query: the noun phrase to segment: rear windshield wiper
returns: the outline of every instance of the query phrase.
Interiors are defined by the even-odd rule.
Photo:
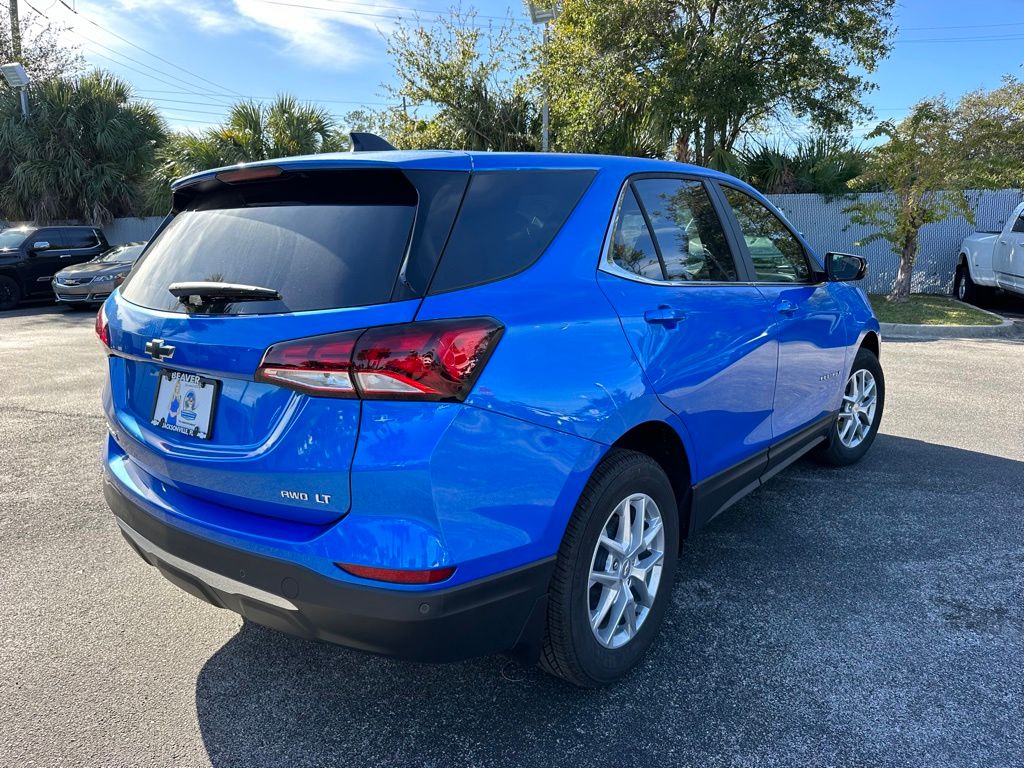
[[[185,304],[200,306],[205,303],[278,300],[282,297],[276,289],[249,285],[206,281],[172,283],[168,288],[169,292]]]

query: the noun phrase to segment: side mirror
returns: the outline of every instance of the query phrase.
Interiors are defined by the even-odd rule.
[[[826,277],[829,282],[841,282],[858,281],[865,277],[868,271],[868,263],[863,257],[851,254],[831,252],[826,254],[825,261]]]
[[[42,251],[46,250],[50,248],[50,243],[47,241],[38,241],[33,243],[31,249],[33,252],[38,251]]]

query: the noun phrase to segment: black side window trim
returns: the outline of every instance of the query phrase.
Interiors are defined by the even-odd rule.
[[[671,287],[732,286],[751,285],[754,281],[754,275],[748,256],[742,246],[744,241],[737,236],[734,218],[722,192],[712,178],[699,173],[665,172],[642,172],[629,175],[624,180],[615,199],[606,233],[598,267],[599,270],[622,278],[653,285],[661,285]],[[737,279],[730,281],[679,281],[667,280],[659,281],[642,278],[632,274],[615,264],[611,257],[611,247],[621,208],[626,192],[631,190],[640,206],[649,230],[664,273],[664,263],[645,207],[633,183],[645,179],[675,179],[701,183],[712,204],[723,230],[737,273]]]
[[[742,258],[750,277],[750,282],[757,285],[807,286],[824,284],[824,272],[822,267],[796,231],[792,228],[784,217],[772,207],[738,186],[724,181],[715,180],[714,184],[726,211],[729,225],[733,229],[735,238],[742,254]],[[723,189],[727,187],[745,195],[766,208],[781,224],[799,246],[810,271],[809,279],[798,282],[772,282],[758,279],[742,230]]]

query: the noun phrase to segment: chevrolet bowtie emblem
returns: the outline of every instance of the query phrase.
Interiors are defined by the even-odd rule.
[[[159,361],[171,358],[175,350],[175,346],[165,345],[162,339],[153,339],[145,344],[145,352],[156,361]]]

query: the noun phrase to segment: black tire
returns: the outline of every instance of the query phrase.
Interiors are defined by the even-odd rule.
[[[969,269],[965,263],[961,262],[957,269],[954,284],[954,297],[963,302],[974,304],[980,297],[981,291],[970,275]]]
[[[829,440],[819,452],[819,457],[825,462],[834,466],[847,466],[857,462],[867,453],[876,437],[883,414],[885,399],[885,386],[884,375],[877,357],[871,350],[861,348],[855,358],[848,381],[860,370],[866,370],[873,377],[876,389],[876,402],[874,414],[868,432],[858,444],[852,447],[844,444],[840,437],[841,422],[838,418],[830,433]]]
[[[22,293],[17,281],[8,276],[0,275],[0,311],[10,310],[16,308],[22,297]]]
[[[560,548],[550,588],[546,630],[540,664],[543,669],[580,687],[593,688],[617,682],[637,665],[657,634],[669,602],[678,558],[679,542],[679,516],[671,483],[659,464],[644,454],[632,450],[612,449],[594,472],[576,505]],[[590,603],[598,586],[589,587],[590,569],[597,553],[598,541],[616,507],[631,495],[645,493],[657,506],[665,533],[660,581],[647,614],[639,624],[635,635],[621,646],[613,649],[600,644],[590,626]],[[636,520],[636,511],[630,506],[629,516]],[[627,584],[631,584],[628,571],[624,571]]]

